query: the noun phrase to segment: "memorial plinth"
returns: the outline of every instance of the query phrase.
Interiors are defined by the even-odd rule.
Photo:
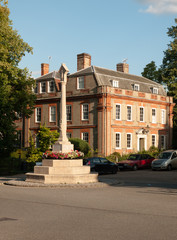
[[[72,159],[70,160],[66,159],[62,160],[50,159],[44,159],[42,162],[42,166],[35,166],[34,169],[34,173],[27,173],[26,176],[26,180],[27,182],[31,182],[49,184],[67,184],[88,183],[93,183],[98,182],[98,174],[96,173],[90,173],[90,166],[84,166],[83,164],[83,160],[81,159]]]

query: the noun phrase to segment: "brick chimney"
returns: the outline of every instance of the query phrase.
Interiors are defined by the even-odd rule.
[[[77,57],[77,71],[78,71],[80,70],[88,67],[91,66],[91,57],[90,55],[86,53],[81,53],[83,54],[78,54]]]
[[[124,72],[125,73],[129,73],[129,64],[125,63],[120,63],[116,65],[117,67],[117,71]]]
[[[45,63],[42,63],[41,66],[41,76],[42,76],[49,73],[49,64]]]

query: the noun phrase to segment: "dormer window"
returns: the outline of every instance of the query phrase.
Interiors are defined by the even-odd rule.
[[[78,77],[77,80],[77,89],[84,89],[85,85],[84,87],[84,77],[82,76],[80,77]]]
[[[152,87],[152,93],[154,94],[158,94],[158,88],[154,87]]]
[[[46,91],[46,83],[45,82],[41,82],[40,87],[40,93],[45,93]]]
[[[133,84],[133,90],[135,91],[139,91],[139,84]]]
[[[54,88],[55,84],[54,86],[54,81],[52,80],[48,82],[48,91],[50,92],[54,92]]]
[[[119,81],[117,80],[111,80],[112,84],[113,87],[117,87],[118,89],[119,85]]]

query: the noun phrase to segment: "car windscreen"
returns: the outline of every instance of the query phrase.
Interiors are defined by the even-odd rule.
[[[110,162],[106,159],[100,159],[101,163],[108,163]]]
[[[171,157],[172,153],[170,152],[163,152],[159,154],[158,159],[169,159]]]
[[[127,160],[133,160],[131,161],[138,160],[140,159],[140,155],[130,155]]]

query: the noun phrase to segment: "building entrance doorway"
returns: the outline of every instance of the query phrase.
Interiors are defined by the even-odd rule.
[[[139,138],[139,151],[143,151],[145,148],[145,139],[143,138]]]

